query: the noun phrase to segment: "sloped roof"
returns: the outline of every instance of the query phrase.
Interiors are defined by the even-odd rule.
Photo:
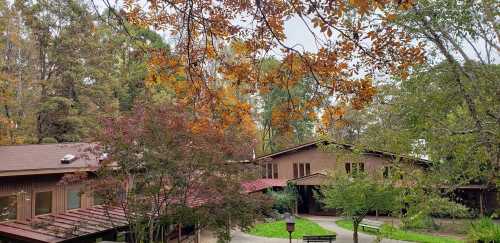
[[[242,182],[241,185],[243,189],[246,193],[250,193],[260,191],[268,188],[277,187],[282,187],[286,186],[287,180],[285,179],[258,179],[256,180]]]
[[[291,153],[296,152],[307,149],[316,148],[320,143],[327,144],[334,144],[342,147],[345,149],[354,149],[356,146],[352,144],[339,143],[325,139],[320,139],[314,141],[294,146],[272,153],[260,156],[252,160],[255,161],[274,158]],[[402,155],[397,154],[390,152],[379,150],[370,149],[364,148],[360,148],[364,153],[369,154],[373,154],[387,157],[398,158],[403,158],[417,163],[423,165],[429,165],[430,161],[423,159]]]
[[[0,177],[5,176],[34,175],[38,174],[65,173],[79,171],[90,171],[95,169],[99,165],[96,156],[85,150],[94,145],[87,143],[66,143],[64,144],[44,144],[22,145],[0,146]],[[61,163],[61,159],[68,154],[76,155],[76,160],[66,164]]]
[[[296,185],[323,185],[326,181],[328,179],[328,175],[327,171],[323,170],[320,170],[309,175],[305,175],[305,176],[288,180],[288,182],[291,182]]]

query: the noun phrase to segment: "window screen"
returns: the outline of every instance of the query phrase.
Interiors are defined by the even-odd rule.
[[[293,176],[294,178],[298,178],[298,167],[297,163],[294,163],[293,166]]]
[[[79,190],[69,190],[67,193],[67,208],[70,209],[76,209],[81,207],[81,195]]]
[[[306,163],[305,166],[305,173],[306,175],[310,175],[310,163]]]
[[[299,166],[299,176],[302,177],[304,176],[304,164],[300,163]]]
[[[273,178],[276,179],[278,178],[278,166],[277,164],[273,164]]]
[[[52,193],[51,191],[48,191],[44,192],[37,192],[35,195],[35,215],[47,214],[52,212]]]
[[[17,217],[17,199],[15,195],[12,195],[8,196],[1,196],[0,199],[0,223],[1,221],[10,220],[15,220]]]

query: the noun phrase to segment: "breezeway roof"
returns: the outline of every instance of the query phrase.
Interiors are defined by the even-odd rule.
[[[0,223],[0,235],[7,238],[20,240],[28,242],[48,243],[71,242],[89,237],[93,237],[110,232],[123,229],[127,227],[128,223],[123,209],[116,207],[95,206],[90,208],[71,210],[63,213],[43,215],[28,221],[11,221]]]

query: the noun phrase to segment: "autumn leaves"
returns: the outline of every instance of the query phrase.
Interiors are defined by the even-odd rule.
[[[305,79],[313,80],[312,96],[303,105],[289,92],[288,102],[282,104],[273,115],[273,121],[279,124],[289,124],[297,114],[308,116],[312,119],[321,120],[325,126],[332,126],[348,108],[360,109],[370,102],[375,93],[374,76],[383,73],[406,78],[412,66],[424,61],[423,46],[413,40],[405,33],[392,24],[396,17],[396,11],[411,9],[413,1],[361,1],[357,0],[341,1],[301,1],[297,0],[287,1],[272,0],[244,1],[177,0],[150,1],[147,8],[142,8],[138,1],[130,0],[125,3],[128,20],[132,23],[168,32],[175,42],[171,53],[152,52],[147,83],[166,85],[172,92],[174,102],[190,108],[196,119],[203,123],[203,119],[218,121],[220,128],[239,127],[249,132],[255,127],[252,117],[256,107],[251,97],[268,93],[275,87],[288,91]],[[292,18],[302,19],[304,34],[312,35],[319,44],[315,52],[302,51],[286,45],[285,22]],[[282,53],[277,57],[279,64],[269,67],[265,61],[278,51]]]

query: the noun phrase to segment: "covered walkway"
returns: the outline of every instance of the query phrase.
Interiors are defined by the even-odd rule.
[[[11,221],[0,223],[0,240],[6,241],[23,242],[51,243],[68,242],[91,242],[98,238],[105,240],[115,240],[117,231],[126,230],[128,223],[123,209],[116,207],[107,207],[99,205],[89,208],[71,210],[63,213],[42,215],[27,221]]]

